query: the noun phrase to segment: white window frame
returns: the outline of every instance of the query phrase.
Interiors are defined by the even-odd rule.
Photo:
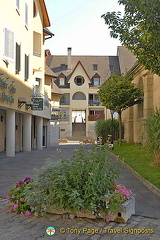
[[[99,86],[99,78],[94,78],[94,86]],[[96,83],[97,81],[97,85]]]
[[[10,30],[7,26],[4,26],[3,29],[3,42],[4,40],[3,45],[3,57],[6,61],[7,60],[11,62],[14,62],[15,48],[14,33],[14,32]],[[7,30],[9,35],[8,39],[5,38],[7,38],[6,33],[7,35]],[[9,44],[8,45],[8,46],[5,45]],[[8,50],[8,55],[7,53]]]
[[[59,84],[60,86],[64,86],[65,84],[65,78],[60,77],[59,80]]]

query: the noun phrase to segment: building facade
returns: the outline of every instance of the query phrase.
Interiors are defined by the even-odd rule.
[[[144,143],[144,119],[147,119],[156,109],[160,109],[160,77],[155,74],[153,74],[142,66],[137,63],[130,69],[129,73],[133,78],[133,83],[142,89],[144,94],[142,103],[129,108],[123,112],[123,114],[122,118],[124,123],[125,131],[124,138],[127,142]]]
[[[103,106],[99,100],[97,92],[100,86],[110,77],[112,73],[119,73],[119,61],[118,56],[72,56],[71,52],[71,48],[68,48],[68,55],[64,56],[58,56],[52,55],[47,57],[46,63],[57,76],[55,83],[60,89],[63,93],[63,95],[60,100],[60,110],[59,114],[60,121],[59,125],[60,129],[60,138],[64,138],[71,139],[77,138],[81,139],[86,138],[95,138],[95,122],[99,119],[105,119],[110,117],[110,112],[107,113],[108,110]]]
[[[54,35],[45,29],[50,26],[50,22],[44,0],[25,0],[7,1],[1,0],[0,17],[0,67],[0,152],[6,151],[6,156],[13,157],[16,151],[31,151],[32,148],[41,149],[45,146],[49,146],[49,121],[51,117],[50,111],[51,109],[50,100],[48,95],[45,90],[47,86],[52,84],[51,82],[46,84],[45,78],[44,45],[45,39]]]

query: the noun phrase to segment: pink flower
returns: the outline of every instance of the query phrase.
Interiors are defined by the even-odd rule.
[[[17,203],[20,201],[16,200],[16,204]]]
[[[13,195],[10,197],[14,199],[16,197]]]
[[[108,197],[108,195],[103,195],[106,197]]]
[[[26,211],[25,216],[30,216],[31,214],[31,212],[30,211]]]
[[[108,212],[108,215],[114,215],[114,212]]]
[[[110,222],[111,220],[111,218],[107,218],[106,221],[106,222]]]
[[[4,191],[4,194],[7,195],[7,191]]]
[[[25,199],[24,198],[20,198],[20,201],[24,201]]]
[[[92,212],[93,216],[95,212],[93,210]]]
[[[17,209],[18,208],[18,204],[14,204],[13,207],[13,209]]]
[[[6,196],[6,199],[10,199],[10,196]]]
[[[19,213],[22,215],[23,215],[23,212]]]
[[[23,185],[23,183],[25,182],[21,181],[17,184],[22,185]]]

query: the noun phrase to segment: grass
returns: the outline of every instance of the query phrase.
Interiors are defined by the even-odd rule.
[[[153,152],[146,147],[143,147],[137,144],[133,143],[123,143],[122,146],[119,146],[118,143],[115,143],[114,145],[114,149],[112,152],[131,167],[133,169],[138,173],[144,178],[154,185],[158,188],[160,188],[160,166],[153,166],[149,165],[152,163],[153,156]]]

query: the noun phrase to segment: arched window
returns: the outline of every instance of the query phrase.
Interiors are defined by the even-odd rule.
[[[84,77],[80,76],[76,76],[74,80],[75,84],[79,86],[83,85],[85,80],[84,81]]]
[[[86,97],[84,93],[80,92],[77,92],[73,95],[72,100],[86,100]]]

